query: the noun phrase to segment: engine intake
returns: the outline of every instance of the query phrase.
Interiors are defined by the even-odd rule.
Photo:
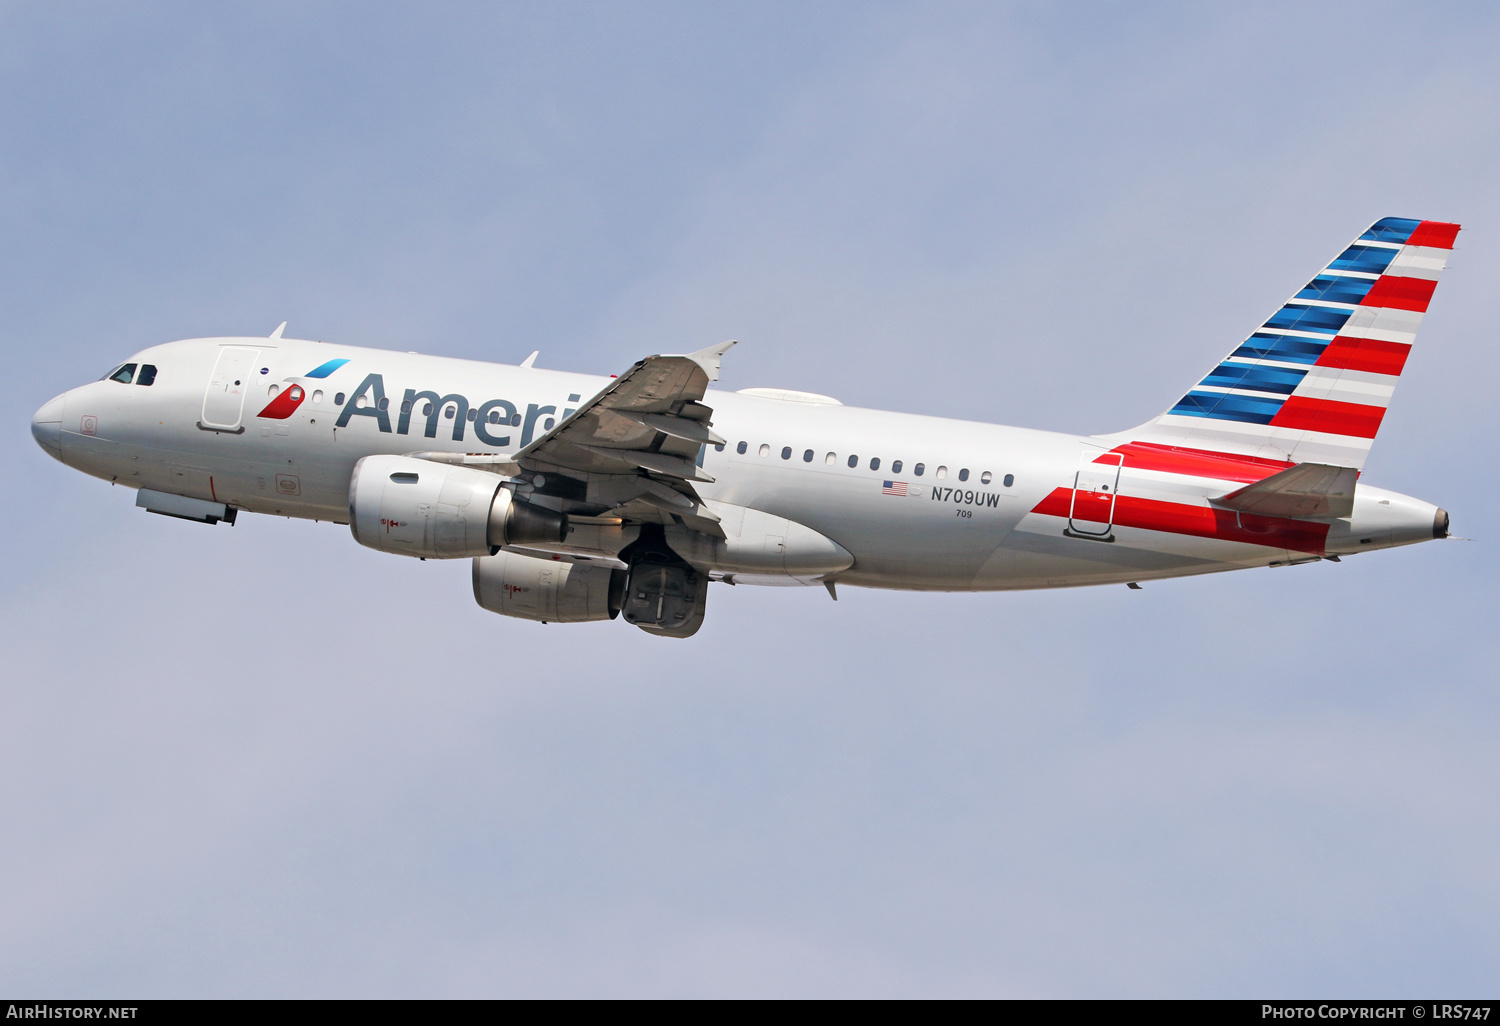
[[[567,515],[515,499],[510,489],[493,473],[400,456],[373,455],[357,462],[351,479],[349,501],[351,531],[359,543],[378,550],[422,558],[458,558],[487,555],[506,545],[555,544],[568,534]]]

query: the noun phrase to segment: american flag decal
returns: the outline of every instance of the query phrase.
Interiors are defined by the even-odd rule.
[[[882,495],[902,496],[903,497],[908,495],[908,487],[907,483],[903,482],[883,481]]]

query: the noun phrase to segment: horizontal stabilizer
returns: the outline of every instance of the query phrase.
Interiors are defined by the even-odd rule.
[[[1216,506],[1267,516],[1302,518],[1337,518],[1350,516],[1353,510],[1355,486],[1358,473],[1355,468],[1312,463],[1301,463],[1211,501]]]

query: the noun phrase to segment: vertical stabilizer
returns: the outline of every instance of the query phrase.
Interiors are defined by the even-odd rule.
[[[1460,226],[1456,224],[1385,217],[1360,236],[1170,409],[1143,426],[1109,438],[1279,460],[1361,468],[1384,415]]]

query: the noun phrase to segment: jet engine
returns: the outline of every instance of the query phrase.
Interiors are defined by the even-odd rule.
[[[402,456],[372,455],[357,462],[351,479],[349,501],[351,531],[359,543],[381,551],[423,558],[457,558],[487,555],[506,545],[555,544],[568,534],[567,515],[515,499],[500,477],[493,473]]]
[[[626,570],[602,566],[545,559],[511,552],[474,558],[472,576],[475,599],[482,608],[505,615],[547,622],[578,622],[613,619],[620,613],[625,590]]]

